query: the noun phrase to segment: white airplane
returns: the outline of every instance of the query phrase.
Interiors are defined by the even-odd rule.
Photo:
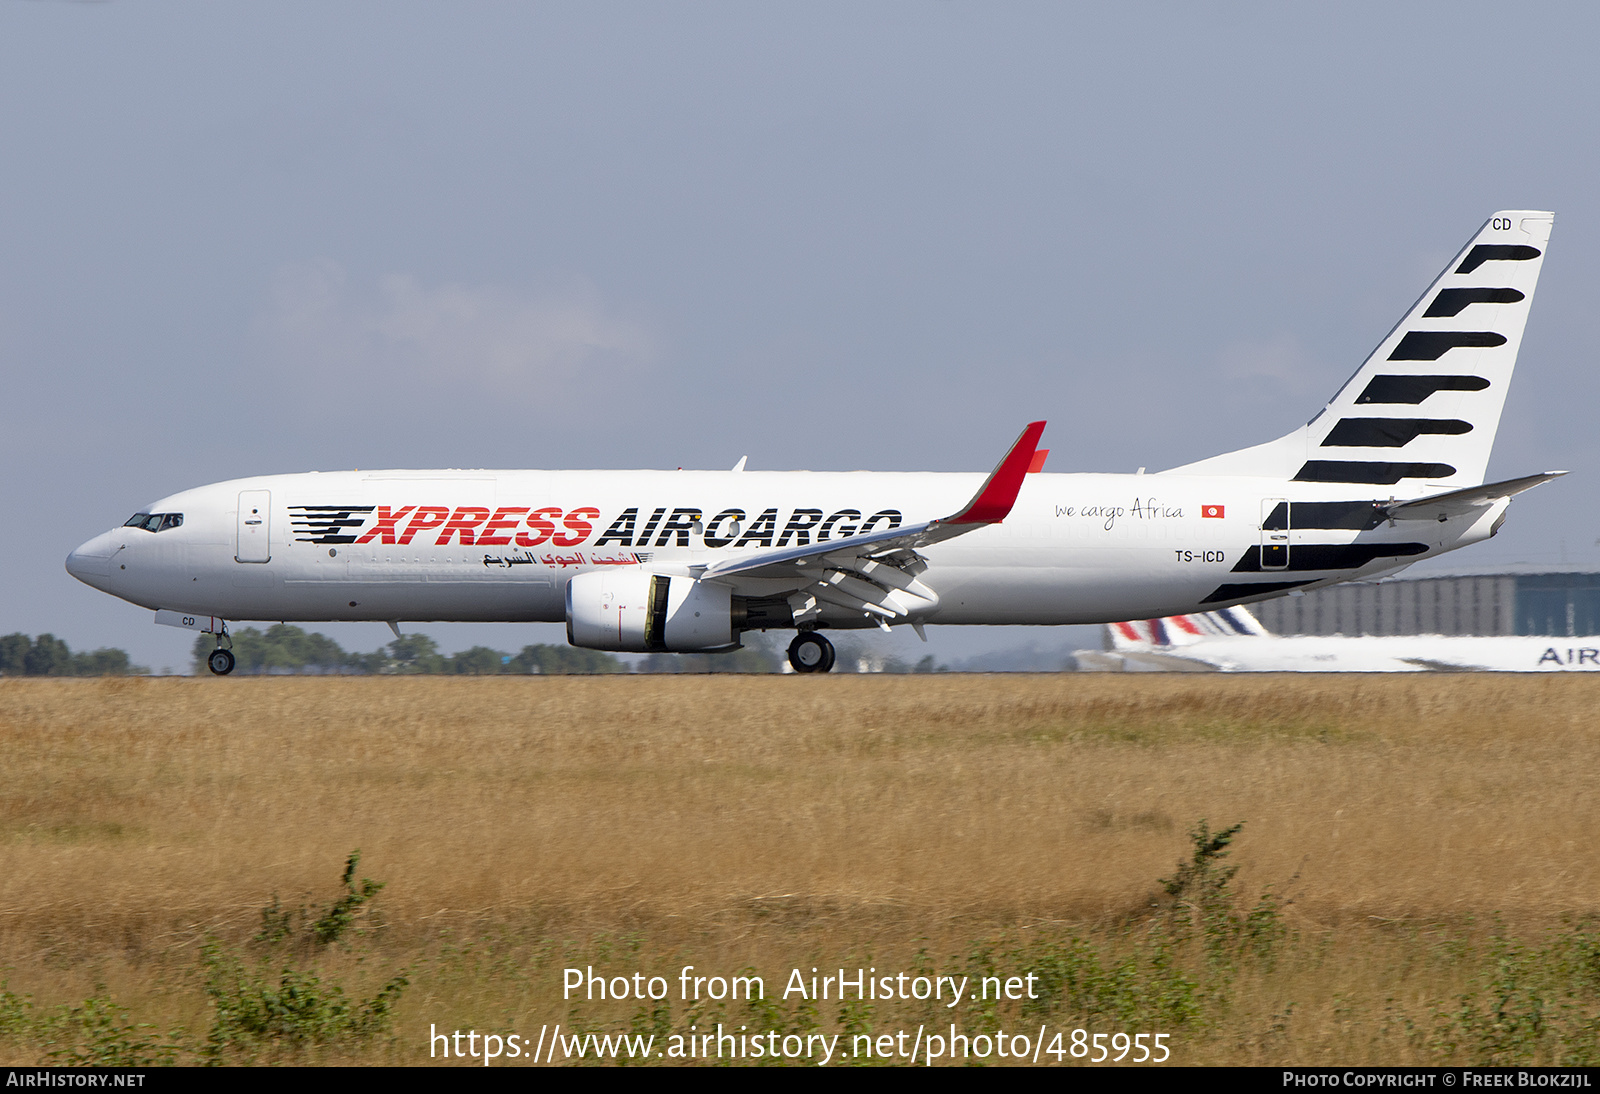
[[[1105,627],[1106,649],[1077,651],[1074,656],[1081,671],[1353,672],[1482,671],[1502,672],[1600,671],[1600,646],[1578,646],[1573,639],[1544,636],[1517,637],[1421,635],[1393,636],[1279,636],[1271,633],[1243,606],[1213,612],[1110,624]]]
[[[1487,221],[1313,421],[1275,441],[1154,474],[1042,474],[1041,421],[1029,425],[991,474],[756,472],[662,471],[399,470],[262,476],[209,485],[165,497],[69,554],[66,569],[83,582],[156,612],[156,622],[218,635],[210,670],[232,671],[228,622],[370,620],[397,626],[402,621],[565,621],[572,645],[611,651],[712,651],[736,648],[744,631],[795,628],[788,659],[798,672],[827,672],[835,657],[825,629],[936,624],[1080,624],[1194,613],[1391,571],[1494,535],[1513,495],[1563,473],[1549,472],[1484,486],[1485,472],[1554,214],[1509,210]]]

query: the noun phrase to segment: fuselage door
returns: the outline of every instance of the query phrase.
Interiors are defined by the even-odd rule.
[[[1261,516],[1260,549],[1262,570],[1285,570],[1289,565],[1290,503],[1284,498],[1268,498],[1261,501]]]
[[[242,563],[265,563],[270,561],[270,490],[247,490],[239,493],[236,550],[236,561]]]

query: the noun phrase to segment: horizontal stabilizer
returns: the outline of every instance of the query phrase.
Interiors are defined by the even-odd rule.
[[[1567,471],[1552,471],[1506,481],[1433,495],[1384,507],[1383,514],[1389,520],[1433,520],[1442,521],[1486,507],[1501,499],[1510,497],[1565,475]]]

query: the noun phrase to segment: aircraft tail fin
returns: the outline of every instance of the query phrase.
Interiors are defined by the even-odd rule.
[[[1499,211],[1474,235],[1313,421],[1278,440],[1175,468],[1169,473],[1273,477],[1308,482],[1365,484],[1395,497],[1412,497],[1482,484],[1554,218],[1550,211]]]
[[[1212,612],[1106,624],[1104,630],[1104,649],[1128,652],[1182,647],[1207,639],[1270,635],[1269,631],[1244,607],[1236,606]]]

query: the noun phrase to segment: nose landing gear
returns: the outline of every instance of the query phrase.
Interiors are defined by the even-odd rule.
[[[833,645],[828,639],[814,631],[803,631],[795,638],[788,648],[788,661],[797,673],[827,673],[834,667],[836,653]]]
[[[217,632],[217,646],[207,657],[208,668],[214,675],[225,676],[231,673],[236,665],[236,659],[231,650],[231,637],[227,631],[226,622],[222,622],[220,631]]]

